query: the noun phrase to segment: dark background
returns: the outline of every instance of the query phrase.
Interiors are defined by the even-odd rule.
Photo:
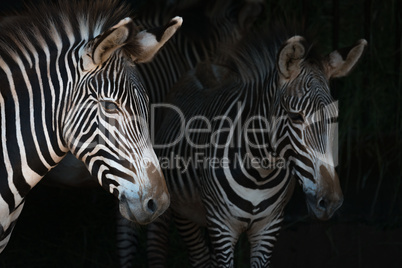
[[[402,129],[401,22],[402,0],[356,0],[352,1],[326,0],[297,1],[293,0],[268,0],[264,15],[267,20],[284,17],[295,18],[317,32],[317,41],[327,53],[338,47],[349,46],[361,38],[365,38],[369,44],[363,59],[350,76],[332,82],[333,95],[339,100],[340,113],[339,124],[339,147],[340,155],[338,171],[345,197],[344,204],[331,221],[319,222],[308,218],[303,195],[299,187],[287,208],[286,222],[274,250],[273,267],[402,267]],[[116,267],[114,208],[115,204],[114,198],[101,189],[70,189],[49,187],[40,183],[28,196],[25,207],[14,231],[9,244],[0,256],[0,267]],[[173,231],[170,249],[170,267],[182,267],[186,265],[184,248]],[[246,239],[241,239],[237,247],[236,267],[248,267],[248,247]],[[145,267],[145,236],[142,228],[139,253],[135,260],[137,267]],[[0,0],[0,11],[23,8],[21,0],[9,1]]]

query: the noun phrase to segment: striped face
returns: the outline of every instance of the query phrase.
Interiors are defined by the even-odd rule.
[[[93,71],[84,74],[74,97],[72,108],[69,112],[68,123],[65,132],[70,151],[85,163],[92,175],[97,177],[99,184],[115,195],[122,201],[120,207],[124,216],[139,222],[146,222],[151,220],[147,217],[154,214],[155,210],[167,208],[169,198],[163,176],[159,167],[159,163],[151,145],[148,127],[148,99],[144,89],[137,79],[137,74],[133,64],[120,53],[116,53],[100,66]]]
[[[176,17],[164,27],[150,32],[146,31],[135,33],[132,19],[125,19],[99,36],[88,42],[80,51],[79,70],[79,80],[72,90],[71,104],[67,111],[63,132],[64,137],[68,147],[73,154],[85,163],[90,173],[98,179],[100,185],[115,195],[120,200],[120,212],[127,218],[142,224],[149,223],[166,210],[170,203],[169,196],[163,175],[157,158],[152,147],[148,127],[148,98],[143,87],[139,81],[138,74],[135,68],[134,62],[143,62],[151,59],[158,50],[174,33],[181,24],[181,18]]]
[[[319,67],[306,63],[302,63],[302,70],[298,76],[287,85],[282,101],[282,105],[285,116],[285,123],[292,141],[291,145],[294,152],[294,157],[293,159],[294,167],[292,171],[302,185],[307,198],[307,204],[309,209],[317,218],[322,219],[330,218],[333,214],[341,205],[343,201],[343,195],[335,169],[337,163],[335,154],[337,143],[337,126],[338,108],[336,103],[331,96],[327,81],[324,74]]]
[[[323,58],[318,57],[314,58],[305,51],[309,50],[303,37],[295,36],[287,40],[278,55],[277,65],[279,73],[279,84],[282,95],[281,104],[278,110],[282,125],[280,129],[286,132],[289,139],[282,139],[276,142],[275,147],[284,148],[281,144],[285,140],[288,145],[290,140],[291,154],[290,159],[293,164],[293,173],[302,185],[307,198],[307,205],[310,211],[319,219],[329,219],[343,202],[343,196],[338,177],[335,170],[337,163],[337,127],[338,109],[337,104],[331,97],[329,87],[329,79],[347,75],[360,58],[367,42],[361,39],[355,46],[335,51]]]

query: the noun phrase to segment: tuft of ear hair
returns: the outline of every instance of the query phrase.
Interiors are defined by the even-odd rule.
[[[363,54],[364,50],[368,43],[365,39],[361,39],[353,46],[344,48],[336,50],[332,52],[326,56],[323,63],[327,77],[328,79],[332,78],[336,78],[345,76],[350,73],[350,72],[357,63]]]
[[[305,55],[305,47],[304,45],[305,39],[301,36],[296,35],[288,39],[285,44],[280,51],[278,56],[277,63],[278,68],[282,79],[287,80],[291,80],[295,78],[300,72],[302,60]]]

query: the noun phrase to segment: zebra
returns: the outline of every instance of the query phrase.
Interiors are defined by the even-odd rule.
[[[118,198],[120,213],[128,219],[146,225],[163,213],[169,205],[170,199],[158,161],[151,144],[148,126],[148,98],[138,76],[136,65],[151,60],[156,53],[182,24],[182,17],[176,17],[163,27],[141,31],[130,17],[130,7],[126,4],[120,4],[115,0],[74,3],[62,0],[57,4],[31,7],[29,13],[23,14],[1,24],[0,49],[0,124],[1,128],[0,231],[0,252],[4,250],[23,207],[25,198],[30,190],[39,182],[46,173],[58,164],[69,151],[82,161],[101,186]]]
[[[331,143],[335,136],[338,108],[330,93],[329,80],[347,75],[359,60],[367,43],[364,39],[359,40],[354,46],[334,51],[324,57],[319,56],[314,46],[304,37],[290,27],[277,27],[277,29],[253,31],[233,47],[226,47],[219,59],[199,64],[176,84],[167,97],[167,106],[154,144],[171,196],[169,212],[189,251],[189,260],[192,267],[233,267],[235,245],[241,233],[246,233],[250,244],[250,267],[266,267],[270,265],[270,257],[284,217],[284,207],[289,200],[298,181],[305,193],[307,206],[312,215],[321,220],[329,219],[342,204],[343,195],[335,169],[336,162]],[[156,237],[160,243],[158,248],[152,250],[149,259],[152,268],[165,266],[168,221],[159,219],[149,225],[149,237]],[[200,227],[206,227],[206,235]]]
[[[195,67],[197,63],[202,61],[208,57],[213,57],[219,44],[225,41],[236,42],[251,26],[263,10],[263,6],[255,1],[209,1],[197,1],[191,4],[187,1],[178,1],[173,4],[160,1],[147,1],[146,6],[137,8],[136,21],[142,28],[151,28],[164,23],[174,15],[180,15],[186,22],[181,28],[165,45],[152,61],[139,65],[137,69],[149,97],[149,103],[155,107],[163,101],[167,93],[176,81],[189,70]],[[67,154],[63,161],[45,177],[46,182],[53,185],[57,184],[78,187],[94,185],[94,179],[85,168],[83,164],[70,154]],[[136,225],[124,218],[117,213],[117,253],[121,267],[129,267],[135,255],[137,247]],[[150,121],[151,137],[158,125],[152,124],[156,119]],[[150,113],[151,120],[153,115],[151,108]]]

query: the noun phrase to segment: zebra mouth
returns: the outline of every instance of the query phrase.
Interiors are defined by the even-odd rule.
[[[126,204],[122,204],[122,202],[120,202],[119,207],[120,212],[123,217],[133,222],[137,222],[136,218],[134,214],[129,208],[128,210],[128,205]]]
[[[308,204],[307,203],[308,212],[310,216],[319,220],[325,221],[331,218],[332,215],[329,215],[325,212],[319,210]]]
[[[306,201],[309,214],[311,216],[319,220],[323,220],[323,221],[327,220],[332,217],[333,213],[334,214],[335,210],[332,210],[328,209],[328,204],[322,199],[318,200],[316,196],[314,196],[311,194],[306,194]]]
[[[337,210],[342,204],[343,203],[343,199],[335,200],[332,201],[325,197],[326,196],[318,198],[314,195],[310,194],[306,194],[306,200],[307,206],[309,213],[309,215],[314,217],[318,219],[319,220],[327,220],[331,218]]]
[[[145,217],[141,215],[140,216],[141,212],[137,213],[139,211],[136,209],[132,209],[127,201],[120,201],[119,206],[119,210],[122,216],[128,220],[139,224],[144,225],[149,223],[152,221],[146,217]]]
[[[123,194],[120,199],[119,206],[119,210],[122,216],[128,220],[139,224],[144,225],[149,224],[154,219],[153,215],[150,215],[142,210],[138,204],[140,202],[130,202]]]

